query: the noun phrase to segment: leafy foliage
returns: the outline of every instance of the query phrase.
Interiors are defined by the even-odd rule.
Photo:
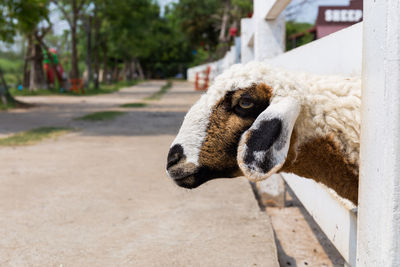
[[[222,31],[226,32],[231,26],[240,29],[240,19],[251,14],[253,5],[251,0],[207,0],[203,1],[191,0],[180,0],[174,7],[175,16],[179,18],[180,22],[180,29],[184,32],[188,39],[193,52],[195,61],[201,63],[205,61],[209,61],[218,59],[224,55],[232,43],[232,39],[228,37],[228,42],[223,42],[218,38]],[[222,24],[223,17],[226,15],[228,19],[226,25]],[[206,54],[208,57],[204,60]],[[223,28],[227,26],[228,28]]]
[[[140,63],[147,77],[172,77],[178,74],[184,75],[188,67],[194,64],[200,64],[208,60],[214,60],[221,56],[230,46],[230,42],[221,44],[218,38],[221,31],[226,31],[232,25],[240,26],[239,20],[249,14],[252,9],[252,0],[181,0],[166,7],[164,15],[160,16],[160,8],[155,0],[126,0],[122,1],[106,0],[38,0],[22,1],[0,0],[0,7],[3,7],[0,24],[0,32],[2,39],[12,42],[16,32],[27,33],[34,30],[42,21],[47,21],[47,25],[51,25],[49,18],[49,2],[55,7],[50,12],[59,12],[58,17],[67,21],[70,27],[61,37],[50,33],[44,39],[49,47],[56,47],[59,52],[60,61],[68,73],[74,76],[76,68],[80,71],[79,77],[87,67],[87,57],[91,58],[92,65],[95,60],[97,65],[96,69],[105,68],[113,76],[112,81],[117,81],[125,67],[132,62]],[[78,68],[76,67],[74,53],[70,51],[77,39]],[[228,12],[229,18],[225,28],[221,28],[222,15]],[[87,22],[91,17],[92,23],[92,33],[91,37],[87,35]],[[92,39],[92,47],[88,47],[88,38]],[[74,7],[79,7],[78,14]],[[14,21],[10,24],[1,22]]]
[[[48,7],[47,9],[48,1],[46,0],[36,0],[22,1],[4,0],[0,0],[0,40],[10,43],[14,41],[17,31],[24,33],[32,32],[37,26],[39,22],[44,19],[48,20]]]
[[[4,73],[4,77],[8,85],[16,85],[18,81],[20,81],[22,77],[23,65],[23,60],[19,57],[17,57],[14,53],[10,53],[6,54],[0,52],[0,69],[2,69]]]
[[[90,65],[96,74],[102,69],[106,71],[107,83],[114,83],[122,80],[131,80],[139,76],[162,78],[185,75],[187,68],[193,65],[201,64],[206,61],[218,59],[231,46],[232,37],[221,43],[220,36],[222,30],[226,35],[229,27],[240,27],[240,18],[249,16],[252,10],[252,0],[181,0],[166,7],[164,14],[160,16],[160,8],[155,0],[126,0],[122,1],[106,0],[34,0],[24,1],[0,0],[0,39],[12,43],[17,32],[25,36],[33,36],[45,26],[51,26],[50,18],[54,17],[67,21],[70,27],[61,35],[56,35],[46,30],[47,35],[43,38],[46,47],[54,47],[58,50],[59,60],[64,68],[65,72],[75,77],[78,68],[80,78]],[[7,80],[14,84],[23,77],[21,62],[18,66],[19,76],[10,76],[10,72],[15,72],[16,66],[5,71]],[[227,23],[222,23],[222,16],[228,15]],[[53,12],[58,12],[57,16],[49,16]],[[71,49],[75,44],[78,50]],[[137,74],[128,76],[132,71]],[[0,61],[0,66],[5,63]]]
[[[304,35],[300,37],[296,38],[296,47],[306,44],[314,40],[314,35],[306,31],[308,30],[314,26],[314,25],[307,23],[299,23],[291,21],[290,21],[286,23],[286,37],[287,35],[286,42],[286,50],[290,50],[294,48],[294,46],[292,42],[288,37],[292,35],[300,33],[304,33]]]
[[[219,10],[223,1],[217,0],[206,0],[202,1],[188,0],[180,0],[178,4],[175,5],[175,16],[180,18],[181,30],[187,35],[191,45],[195,47],[200,46],[210,49],[214,47],[218,44],[218,32],[216,29],[221,15]]]

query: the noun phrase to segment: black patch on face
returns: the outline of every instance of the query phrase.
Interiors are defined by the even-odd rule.
[[[167,161],[167,169],[176,164],[180,161],[185,157],[184,154],[182,145],[176,144],[169,150]]]
[[[269,149],[279,137],[282,129],[282,123],[280,119],[275,118],[270,120],[264,121],[261,122],[259,128],[251,132],[251,135],[247,143],[249,148],[253,151],[265,151]]]
[[[279,135],[280,137],[279,141],[275,142],[274,144],[274,148],[279,151],[280,150],[285,146],[288,134],[288,132],[287,128],[283,128],[281,131],[280,135]]]
[[[260,151],[267,152],[276,141],[279,137],[282,131],[282,124],[281,120],[275,118],[270,120],[261,122],[259,128],[251,132],[249,139],[247,143],[248,150],[247,150],[244,158],[244,162],[249,165],[255,161],[254,152],[258,152]],[[271,160],[268,159],[270,153],[265,153],[265,155],[261,162],[257,162],[258,167],[260,167],[264,172],[268,172],[269,170],[273,168]]]

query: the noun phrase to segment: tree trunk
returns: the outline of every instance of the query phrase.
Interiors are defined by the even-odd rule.
[[[26,48],[24,60],[24,71],[23,82],[23,86],[24,88],[28,88],[29,87],[30,69],[29,62],[30,64],[30,57],[32,49],[32,37],[31,39],[29,35],[27,39],[28,40],[28,44]]]
[[[125,81],[129,81],[132,80],[131,69],[131,60],[128,60],[124,62],[124,79]]]
[[[35,82],[35,70],[36,72],[34,60],[31,60],[30,63],[30,68],[29,85],[29,91],[31,92],[37,90],[38,88]]]
[[[94,38],[94,49],[95,47],[94,56],[94,88],[97,89],[99,88],[99,70],[100,72],[99,63],[99,47],[100,49],[99,30],[100,24],[99,19],[97,13],[97,7],[95,4],[94,21],[95,19],[94,25],[95,23]]]
[[[23,88],[28,88],[29,86],[29,68],[28,66],[29,60],[25,59],[24,62],[23,76],[23,80],[22,84]]]
[[[99,78],[100,73],[99,64],[99,58],[98,51],[95,52],[94,63],[94,87],[95,89],[99,89],[99,84],[100,76]]]
[[[146,79],[145,78],[142,67],[141,66],[140,61],[138,60],[136,60],[136,64],[138,71],[139,75],[139,79],[142,80]]]
[[[36,81],[40,88],[44,89],[47,88],[47,84],[45,75],[43,67],[43,58],[44,60],[43,51],[41,46],[39,43],[35,42],[35,58],[33,59],[35,63]]]
[[[71,78],[74,79],[78,79],[79,77],[78,61],[77,44],[76,35],[77,25],[77,21],[79,13],[79,11],[77,7],[77,0],[71,0],[72,4],[72,22],[71,29],[72,49],[72,61]]]
[[[221,27],[220,31],[219,40],[221,43],[227,42],[228,40],[226,32],[227,31],[226,27],[227,28],[230,16],[230,12],[231,6],[230,0],[225,0],[224,11],[221,23]]]
[[[28,106],[28,105],[22,102],[18,101],[9,93],[9,89],[4,77],[4,75],[2,70],[0,67],[0,85],[1,83],[0,90],[0,103],[2,103],[7,106],[10,103],[19,104],[17,105],[24,106]]]
[[[134,79],[135,69],[135,63],[132,59],[131,62],[130,60],[128,64],[129,64],[128,68],[129,66],[128,80],[131,81]]]
[[[88,89],[92,81],[92,68],[91,57],[92,53],[91,36],[92,29],[91,25],[92,23],[92,19],[89,15],[86,27],[87,39],[87,50],[86,61],[88,76],[86,81],[84,82],[86,83],[85,86]]]
[[[116,59],[115,58],[114,63],[112,74],[112,82],[118,82],[119,72],[118,63]]]
[[[45,88],[48,86],[47,85],[43,69],[43,54],[42,49],[39,43],[35,40],[33,35],[29,37],[32,41],[31,46],[30,45],[31,50],[30,54],[28,58],[30,61],[29,84],[29,89],[30,91],[34,91],[41,88]]]
[[[78,59],[76,43],[76,26],[73,26],[71,30],[72,44],[72,64],[71,75],[71,79],[77,79],[79,78],[78,63]]]
[[[8,91],[8,87],[4,78],[4,76],[2,71],[0,68],[0,79],[1,83],[0,90],[0,100],[4,105],[8,105],[7,95]]]
[[[105,40],[102,46],[103,58],[103,71],[102,82],[109,82],[108,76],[107,59],[107,47],[106,42]]]

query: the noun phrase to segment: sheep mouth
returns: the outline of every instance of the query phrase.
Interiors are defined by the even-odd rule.
[[[199,175],[197,171],[190,172],[186,172],[181,170],[168,170],[169,175],[174,181],[178,186],[190,189],[197,187],[201,184],[204,182],[200,182]]]
[[[188,189],[192,189],[196,188],[210,180],[215,179],[220,177],[216,177],[204,176],[200,174],[202,173],[194,173],[194,174],[183,177],[178,179],[174,179],[174,182],[179,186]]]
[[[196,179],[194,173],[193,175],[189,175],[184,177],[178,178],[180,179],[174,179],[174,182],[179,186],[184,188],[191,189],[195,188],[202,184],[198,182],[198,179]]]
[[[201,167],[203,168],[199,168],[196,172],[179,177],[173,177],[174,182],[179,186],[188,189],[194,189],[207,182],[214,179],[227,178],[233,178],[239,176],[234,174],[236,172],[226,171],[212,170],[206,167]]]
[[[174,180],[182,180],[190,177],[194,175],[198,172],[198,168],[195,164],[191,163],[180,163],[182,164],[178,164],[168,167],[167,168],[167,172],[170,177]]]

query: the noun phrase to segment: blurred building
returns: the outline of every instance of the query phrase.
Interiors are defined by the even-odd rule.
[[[319,6],[317,18],[314,26],[306,31],[301,33],[294,34],[288,37],[295,48],[296,46],[296,40],[303,37],[307,34],[312,34],[315,40],[350,26],[354,24],[362,21],[363,15],[363,0],[351,0],[349,6]]]

